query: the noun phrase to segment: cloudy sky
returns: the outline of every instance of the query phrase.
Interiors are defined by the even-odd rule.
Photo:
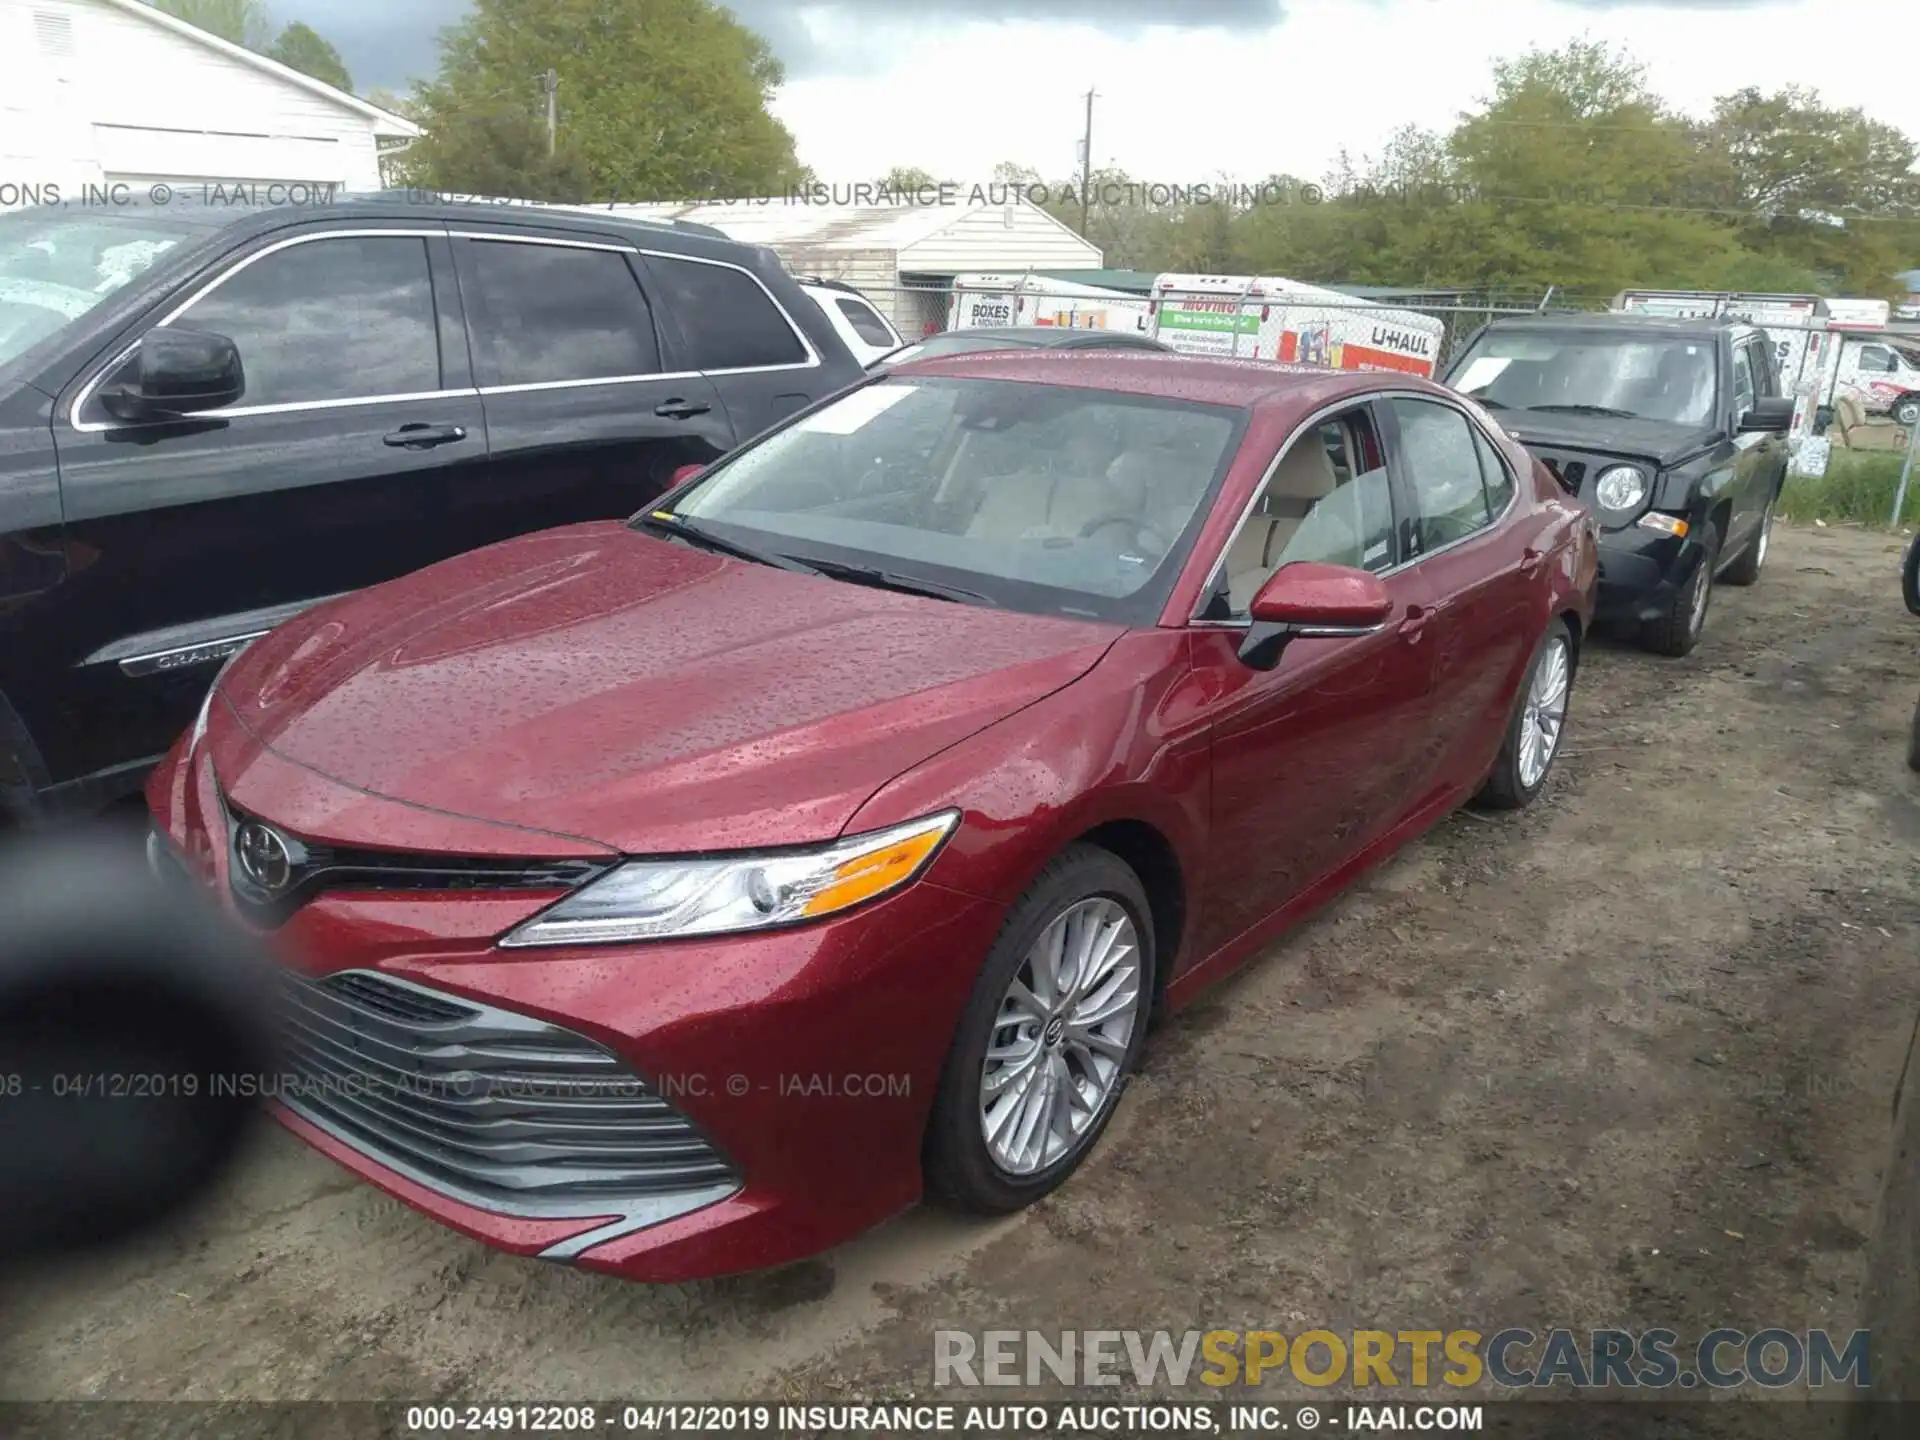
[[[818,5],[735,0],[733,11],[770,40],[790,74],[774,109],[796,134],[802,159],[830,182],[870,179],[895,165],[916,165],[960,181],[984,179],[1005,158],[1056,176],[1074,171],[1087,89],[1096,88],[1094,160],[1152,182],[1198,183],[1224,172],[1250,179],[1278,171],[1318,178],[1342,148],[1365,155],[1403,122],[1443,127],[1488,90],[1490,58],[1585,37],[1625,46],[1648,64],[1655,89],[1684,109],[1704,112],[1714,96],[1750,84],[1771,88],[1795,82],[1818,88],[1829,101],[1858,106],[1920,139],[1920,25],[1899,40],[1901,3],[1862,5],[1846,0],[1075,0],[834,0]],[[336,43],[360,87],[403,88],[408,77],[434,69],[436,29],[462,14],[467,0],[311,0],[310,20]],[[281,18],[296,18],[299,0],[275,0]]]

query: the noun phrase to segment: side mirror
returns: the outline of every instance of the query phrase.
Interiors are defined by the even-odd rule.
[[[163,420],[223,408],[237,402],[245,392],[244,370],[237,346],[228,337],[210,332],[159,326],[143,336],[134,354],[117,372],[111,385],[100,393],[103,407],[116,418],[131,421]]]
[[[670,480],[669,489],[675,489],[703,473],[706,467],[698,464],[690,464],[679,467],[673,472]]]
[[[1280,567],[1262,586],[1250,603],[1251,626],[1238,654],[1243,662],[1256,669],[1274,669],[1287,645],[1294,639],[1352,637],[1373,633],[1385,625],[1393,612],[1393,602],[1383,582],[1371,573],[1350,567],[1313,562],[1297,562]]]
[[[1767,397],[1758,400],[1739,420],[1738,429],[1740,433],[1786,433],[1790,428],[1796,404],[1792,397]]]

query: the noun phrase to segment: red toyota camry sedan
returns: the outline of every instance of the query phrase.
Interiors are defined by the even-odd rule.
[[[573,526],[495,545],[311,611],[237,656],[150,786],[155,866],[198,879],[287,958],[286,1074],[273,1078],[279,1117],[315,1147],[418,1208],[498,1248],[668,1282],[785,1263],[841,1241],[933,1191],[981,1213],[1026,1206],[1075,1171],[1109,1123],[1156,1012],[1176,1008],[1375,862],[1463,801],[1517,808],[1541,791],[1561,737],[1597,574],[1592,520],[1473,403],[1419,379],[1146,354],[969,355],[906,366],[814,407],[682,483],[632,520]]]

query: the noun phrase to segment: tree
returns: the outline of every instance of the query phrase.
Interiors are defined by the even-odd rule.
[[[560,201],[631,201],[787,194],[804,179],[791,135],[766,107],[784,72],[764,40],[709,0],[476,0],[468,18],[442,33],[439,74],[415,93],[416,119],[427,132],[405,154],[406,182],[442,190]],[[550,69],[558,74],[556,139],[550,156],[540,76]]]
[[[897,166],[887,172],[878,182],[881,189],[908,196],[913,196],[927,190],[938,189],[941,183],[928,171],[919,167]]]
[[[1790,86],[1770,96],[1750,88],[1719,99],[1701,140],[1720,159],[1718,177],[1731,207],[1741,212],[1737,227],[1743,245],[1789,266],[1830,277],[1834,283],[1853,292],[1890,296],[1896,287],[1891,276],[1911,264],[1912,222],[1920,218],[1920,181],[1913,176],[1916,145],[1896,128],[1871,120],[1859,109],[1838,110],[1821,104],[1817,92]]]
[[[286,25],[266,54],[279,62],[347,93],[353,93],[352,79],[337,51],[328,41],[307,25],[296,22]]]
[[[271,22],[263,0],[148,0],[158,9],[234,44],[258,51],[266,45],[271,34]]]

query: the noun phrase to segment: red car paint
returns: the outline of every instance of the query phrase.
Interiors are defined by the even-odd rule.
[[[1362,609],[1385,593],[1388,625],[1363,637],[1296,640],[1270,672],[1239,659],[1240,631],[1190,622],[1210,569],[1275,456],[1314,411],[1381,391],[1458,398],[1417,379],[1148,355],[1086,353],[955,356],[895,372],[1062,384],[1230,404],[1252,412],[1240,448],[1156,627],[1136,628],[978,608],[775,571],[601,523],[545,533],[466,555],[303,616],[248,650],[221,681],[198,745],[181,740],[148,787],[157,826],[212,888],[227,896],[228,840],[214,776],[230,802],[308,841],[433,854],[593,859],[819,842],[957,808],[962,822],[921,879],[860,909],[786,931],[571,949],[502,950],[500,936],[559,897],[557,891],[323,891],[273,935],[290,966],[311,975],[369,969],[563,1026],[607,1046],[642,1075],[674,1084],[675,1103],[734,1161],[744,1181],[732,1198],[586,1249],[574,1262],[634,1279],[675,1281],[784,1263],[844,1240],[917,1200],[926,1120],[963,1003],[1007,910],[1051,857],[1088,835],[1116,850],[1146,876],[1161,940],[1165,1002],[1174,1009],[1473,793],[1492,765],[1535,645],[1555,615],[1585,632],[1597,569],[1593,524],[1530,457],[1469,405],[1523,482],[1507,518],[1468,541],[1383,577],[1307,577]],[[302,1136],[361,1175],[467,1234],[524,1254],[593,1229],[593,1219],[508,1216],[457,1201],[283,1111]],[[889,1076],[882,1094],[850,1082]]]

